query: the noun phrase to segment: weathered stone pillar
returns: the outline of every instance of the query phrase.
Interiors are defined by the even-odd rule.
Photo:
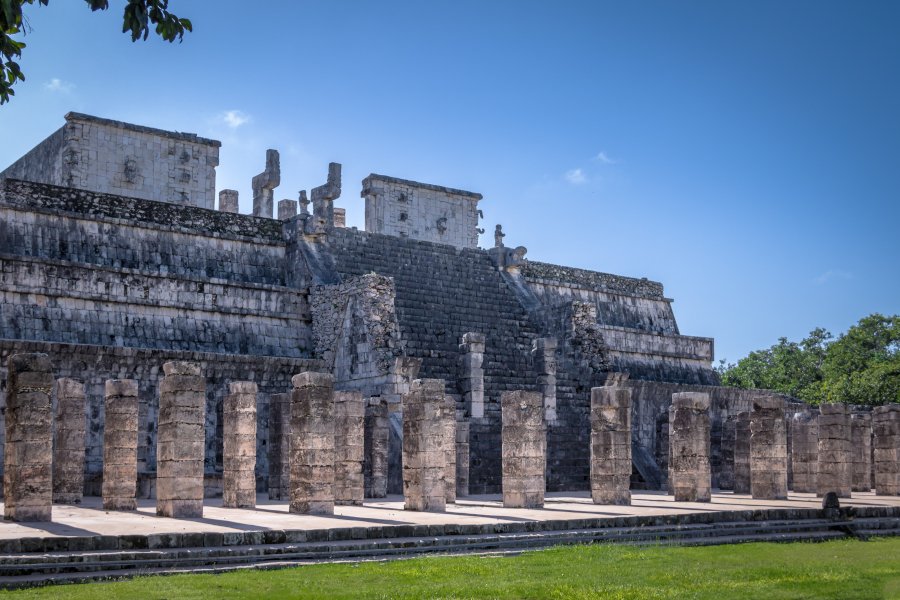
[[[293,390],[291,400],[291,439],[290,512],[304,514],[333,514],[335,499],[334,491],[335,473],[335,434],[333,376],[327,373],[304,372],[292,377]]]
[[[139,419],[138,382],[132,379],[118,379],[105,381],[104,408],[103,466],[102,498],[103,508],[107,510],[127,511],[136,509],[137,464],[137,454]]]
[[[278,201],[277,212],[277,216],[279,220],[289,220],[297,215],[297,201],[286,199]]]
[[[403,485],[406,510],[443,512],[446,506],[445,471],[445,453],[443,448],[445,436],[442,420],[444,409],[443,401],[445,389],[445,381],[438,379],[417,379],[411,383],[409,392],[403,395],[403,433],[402,456]]]
[[[623,387],[592,387],[590,420],[591,428],[590,471],[592,500],[596,504],[629,505],[631,500],[630,483],[632,468],[631,445],[631,390]]]
[[[733,493],[738,494],[751,494],[750,445],[750,411],[745,411],[737,414],[734,421],[735,427],[734,458],[734,472]]]
[[[280,158],[277,150],[269,149],[266,153],[266,165],[263,172],[253,177],[252,181],[253,199],[253,215],[271,219],[273,215],[274,190],[280,183]]]
[[[57,398],[55,420],[53,469],[53,501],[57,503],[76,504],[81,502],[84,488],[86,416],[85,407],[85,388],[82,382],[67,377],[56,380]]]
[[[287,393],[271,394],[269,405],[268,456],[268,495],[270,500],[288,500],[290,495],[290,485],[291,415],[291,394]]]
[[[873,410],[874,450],[874,479],[875,487],[877,495],[900,495],[900,404],[890,404],[877,407]]]
[[[219,211],[230,213],[239,213],[239,194],[237,190],[225,189],[219,192]]]
[[[852,413],[851,418],[851,469],[852,491],[866,492],[872,489],[871,470],[872,436],[872,414],[868,413]]]
[[[815,493],[817,489],[816,484],[818,468],[818,415],[808,412],[801,412],[794,415],[791,421],[792,447],[790,458],[793,474],[792,488],[794,492],[805,493]]]
[[[538,388],[542,393],[545,416],[545,423],[553,423],[557,418],[556,405],[557,401],[556,392],[556,383],[557,361],[556,356],[557,338],[538,338],[533,341],[532,352],[535,368],[538,373]]]
[[[543,508],[546,485],[545,479],[546,465],[546,427],[544,421],[543,395],[538,392],[516,391],[501,392],[501,404],[502,482],[503,506],[509,508]]]
[[[850,443],[850,408],[844,404],[822,403],[819,408],[820,412],[818,430],[818,452],[817,495],[822,496],[833,491],[840,497],[847,498],[851,497],[852,477],[851,465],[852,457]]]
[[[366,402],[359,391],[335,391],[334,396],[334,443],[335,447],[334,478],[334,502],[338,505],[362,505],[365,488],[363,470]]]
[[[460,376],[460,388],[464,402],[469,414],[473,418],[480,418],[484,416],[484,371],[482,367],[485,349],[485,334],[470,332],[462,335],[462,342],[459,347],[461,353],[460,362],[461,371]]]
[[[444,478],[447,503],[456,503],[456,497],[457,467],[456,450],[456,401],[453,396],[445,395],[442,419],[442,426],[444,433],[443,448],[445,455],[445,473]]]
[[[470,428],[469,422],[465,418],[462,411],[457,411],[456,438],[456,493],[457,497],[469,496],[469,472],[470,450],[469,444]]]
[[[50,521],[52,509],[52,434],[53,418],[52,407],[53,369],[50,359],[46,354],[12,354],[8,360],[8,371],[5,422],[4,484],[4,518],[15,521]]]
[[[171,361],[163,364],[164,376],[160,383],[157,459],[157,515],[176,518],[188,518],[203,517],[206,383],[198,363]]]
[[[682,392],[672,394],[672,405],[669,442],[672,450],[670,469],[672,490],[676,502],[707,502],[711,500],[711,474],[709,458],[710,442],[709,395],[704,393],[690,392]]]
[[[787,445],[784,412],[785,403],[782,397],[765,396],[753,399],[750,424],[750,467],[751,491],[753,499],[787,499]]]
[[[733,490],[734,484],[734,462],[735,440],[735,427],[736,415],[730,415],[724,421],[722,426],[721,443],[721,462],[718,483],[719,489],[726,490]]]
[[[380,397],[373,397],[368,399],[365,416],[364,455],[364,470],[365,496],[371,498],[384,498],[387,494],[389,440],[390,436],[388,416],[388,408],[386,400]]]
[[[256,480],[255,476],[257,423],[257,384],[252,382],[232,382],[229,386],[229,394],[225,397],[223,405],[223,506],[233,508],[253,508],[256,504]]]

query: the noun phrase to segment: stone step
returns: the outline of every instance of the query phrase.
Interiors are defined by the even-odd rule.
[[[712,524],[659,526],[464,536],[446,536],[318,543],[85,553],[55,553],[26,557],[21,555],[0,557],[0,586],[8,588],[24,587],[32,585],[116,578],[150,573],[219,572],[250,567],[273,568],[313,562],[353,561],[408,557],[427,553],[437,554],[513,552],[564,544],[605,543],[687,545],[706,545],[757,541],[776,542],[799,541],[821,541],[855,535],[875,536],[900,534],[900,522],[894,518],[844,521],[817,520],[717,523]]]

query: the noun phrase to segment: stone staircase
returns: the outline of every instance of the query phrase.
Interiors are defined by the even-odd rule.
[[[222,533],[173,534],[55,538],[33,538],[0,542],[0,587],[9,588],[155,574],[190,572],[221,572],[244,568],[274,568],[314,562],[381,560],[428,554],[484,553],[512,553],[564,544],[611,543],[663,545],[705,545],[748,542],[822,541],[840,538],[900,535],[900,510],[881,507],[846,509],[837,518],[823,518],[822,511],[814,509],[782,509],[642,517],[469,524],[377,526],[319,530],[271,530]]]

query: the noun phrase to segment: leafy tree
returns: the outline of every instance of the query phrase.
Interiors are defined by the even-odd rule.
[[[890,402],[900,402],[900,316],[873,314],[862,319],[836,340],[823,328],[814,329],[800,344],[782,338],[771,348],[752,352],[735,364],[726,364],[723,360],[717,368],[723,385],[745,388],[763,388],[781,392],[814,404],[825,402],[878,405]]]
[[[12,86],[19,80],[26,80],[17,61],[26,44],[11,37],[20,33],[27,24],[23,19],[22,10],[23,4],[34,4],[47,5],[50,0],[0,0],[0,105],[9,101],[14,92]],[[123,18],[123,32],[130,32],[132,40],[147,39],[151,25],[155,26],[155,33],[167,42],[182,41],[185,31],[192,31],[192,23],[187,18],[180,18],[168,11],[168,0],[127,0]],[[108,0],[84,0],[93,11],[108,10]]]

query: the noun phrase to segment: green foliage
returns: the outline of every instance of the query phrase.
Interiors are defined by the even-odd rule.
[[[18,81],[24,81],[25,78],[17,61],[27,44],[12,38],[23,31],[23,22],[22,7],[26,4],[48,5],[49,0],[0,0],[0,105],[6,103],[15,92],[11,87]],[[178,17],[167,10],[169,0],[127,0],[123,18],[123,32],[130,32],[132,40],[147,39],[151,25],[155,25],[155,32],[162,39],[169,42],[182,41],[185,31],[192,32],[192,23],[187,19]],[[108,0],[84,0],[93,11],[108,10]]]
[[[801,343],[789,342],[785,337],[768,349],[752,352],[736,364],[725,364],[723,360],[717,368],[723,385],[745,388],[759,388],[782,392],[813,404],[825,402],[877,405],[900,401],[900,316],[873,314],[862,319],[836,340],[825,329],[815,329]]]
[[[216,575],[202,574],[144,577],[123,581],[45,587],[0,593],[0,598],[141,599],[319,598],[340,599],[373,598],[410,599],[433,598],[606,598],[622,600],[739,599],[769,599],[806,598],[842,600],[896,598],[900,590],[900,537],[867,541],[845,540],[816,543],[754,543],[700,547],[601,545],[560,547],[513,556],[471,556],[431,557],[381,562],[315,564],[280,570],[242,570]]]

